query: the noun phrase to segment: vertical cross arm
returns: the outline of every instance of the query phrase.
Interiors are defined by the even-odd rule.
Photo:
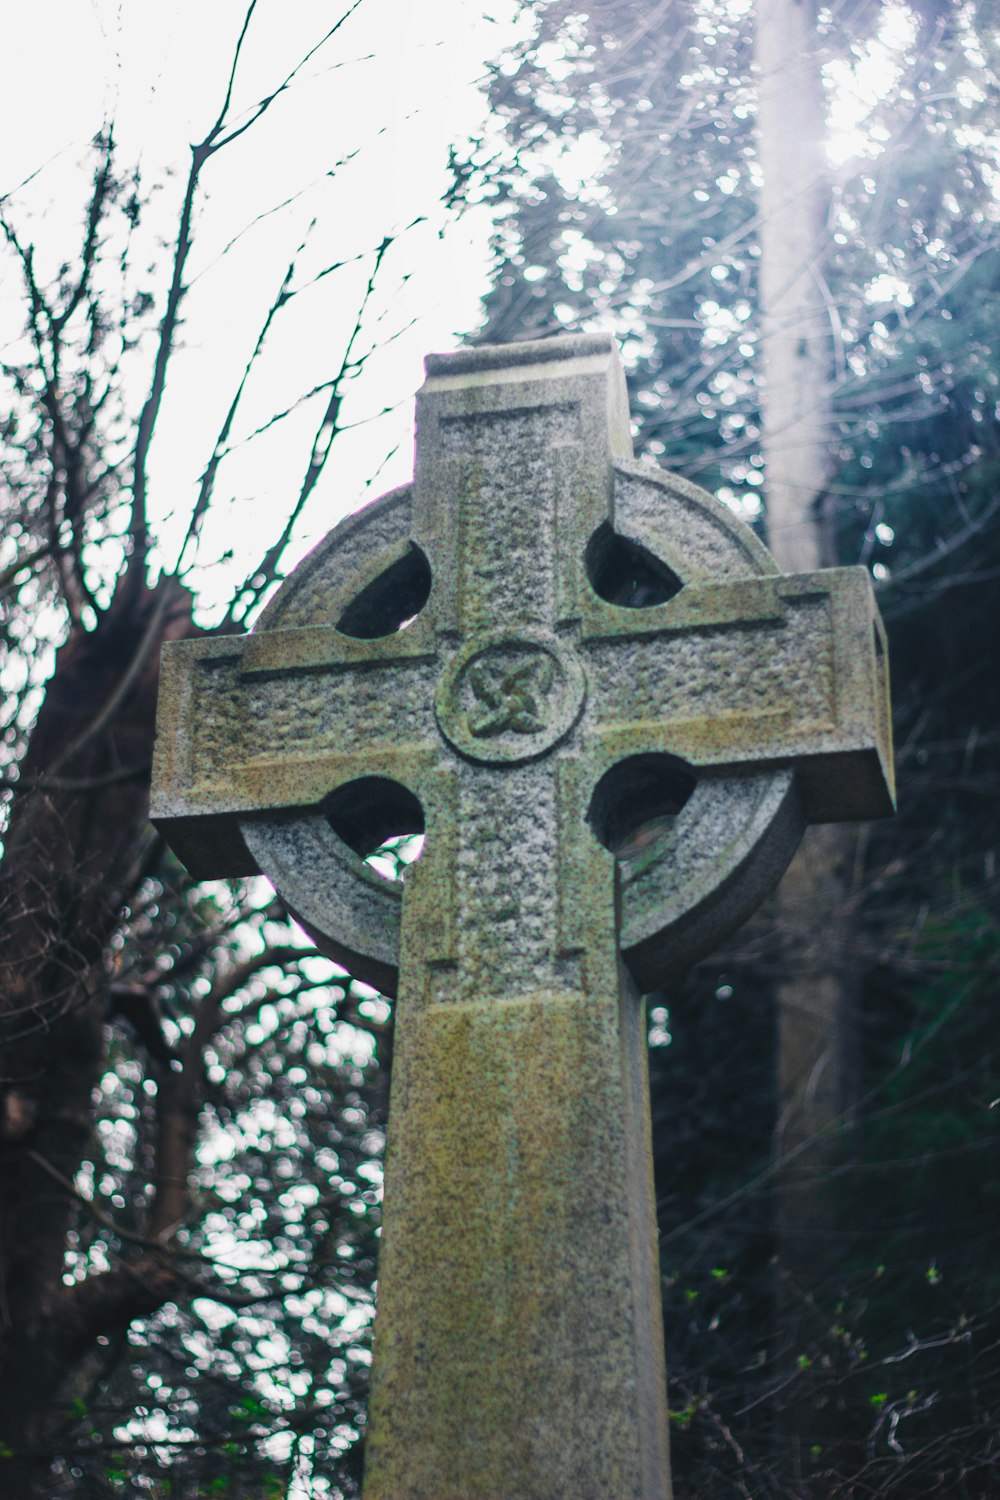
[[[440,629],[465,636],[515,620],[523,626],[552,626],[578,618],[584,589],[583,560],[588,538],[611,514],[614,460],[632,456],[625,381],[616,347],[610,335],[596,334],[555,341],[536,341],[427,357],[427,379],[417,399],[417,456],[414,499],[414,538],[433,560],[435,609]]]
[[[574,643],[586,593],[587,541],[611,516],[614,459],[631,453],[624,383],[611,339],[588,337],[432,358],[419,400],[414,536],[433,564],[433,609],[445,664],[436,695],[437,721],[454,759],[454,956],[443,964],[425,943],[422,895],[430,886],[422,860],[407,879],[384,1221],[365,1481],[365,1500],[612,1500],[664,1500],[669,1491],[663,1371],[641,1006],[617,958],[614,857],[576,823],[575,734],[587,694]],[[583,900],[566,900],[567,855],[579,832]]]

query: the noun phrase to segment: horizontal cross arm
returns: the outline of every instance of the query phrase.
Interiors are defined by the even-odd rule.
[[[436,670],[432,648],[407,631],[371,642],[344,637],[324,626],[237,638],[228,637],[170,643],[163,649],[157,743],[154,759],[151,817],[196,879],[256,874],[256,863],[246,849],[238,825],[241,817],[319,806],[335,788],[354,777],[383,775],[407,784],[412,761],[437,740],[432,707]]]
[[[637,753],[668,752],[697,767],[795,766],[811,821],[840,821],[886,815],[893,810],[894,796],[885,643],[867,571],[861,567],[686,587],[666,604],[641,611],[605,606],[604,616],[591,612],[585,650],[590,701],[589,732],[606,761]]]

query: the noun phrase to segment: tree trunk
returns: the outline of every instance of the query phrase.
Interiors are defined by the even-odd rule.
[[[830,320],[824,272],[826,224],[830,200],[824,145],[826,129],[814,0],[758,0],[755,54],[759,88],[758,147],[762,174],[760,283],[763,362],[762,445],[765,462],[769,545],[786,571],[809,570],[836,564],[832,519],[826,495],[832,464],[833,422]],[[778,920],[782,936],[781,976],[777,988],[779,1110],[774,1147],[778,1164],[777,1235],[780,1270],[789,1292],[783,1300],[786,1315],[822,1291],[834,1212],[826,1172],[836,1157],[838,1126],[853,1094],[855,984],[844,912],[853,836],[833,826],[810,830],[802,850],[778,890]]]
[[[754,55],[758,80],[758,158],[763,178],[760,194],[760,298],[764,385],[762,401],[762,440],[766,466],[768,539],[771,550],[786,571],[803,571],[831,565],[833,548],[824,498],[830,473],[832,435],[830,329],[824,282],[825,236],[830,194],[824,149],[826,127],[813,0],[758,0]]]
[[[78,1209],[70,1188],[89,1146],[91,1099],[103,1067],[110,974],[106,970],[105,950],[152,846],[146,811],[161,640],[190,633],[190,597],[171,579],[152,590],[131,588],[127,578],[93,632],[75,631],[62,647],[21,770],[0,872],[0,1023],[3,1040],[0,1103],[0,1440],[0,1495],[22,1499],[34,1493],[57,1392],[71,1365],[116,1318],[108,1294],[123,1287],[118,1271],[71,1288],[62,1282],[67,1235]],[[148,1256],[149,1264],[132,1267],[130,1304],[147,1302],[163,1272]],[[152,1306],[164,1300],[161,1285]]]

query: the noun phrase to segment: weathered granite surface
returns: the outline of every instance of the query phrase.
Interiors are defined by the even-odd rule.
[[[611,339],[586,336],[430,357],[419,399],[416,480],[339,525],[285,584],[249,638],[180,643],[165,649],[153,816],[196,877],[265,871],[322,949],[399,998],[365,1500],[661,1500],[670,1492],[641,992],[692,962],[743,920],[782,874],[806,822],[885,815],[893,806],[885,647],[868,577],[862,568],[784,577],[753,534],[703,490],[632,460],[624,382]],[[377,877],[362,859],[387,834],[424,825],[427,849],[403,885]]]

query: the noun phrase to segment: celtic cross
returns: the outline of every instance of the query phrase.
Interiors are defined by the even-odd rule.
[[[196,878],[266,872],[321,949],[398,999],[365,1490],[366,1500],[663,1500],[669,1491],[666,1411],[641,994],[705,953],[747,916],[783,871],[806,824],[889,813],[892,787],[885,653],[868,577],[862,568],[784,577],[753,534],[707,493],[633,459],[622,369],[608,336],[588,335],[432,357],[419,399],[415,481],[341,523],[288,580],[250,636],[179,643],[165,648],[153,816]],[[384,881],[363,860],[389,834],[423,829],[427,847],[403,881]]]

